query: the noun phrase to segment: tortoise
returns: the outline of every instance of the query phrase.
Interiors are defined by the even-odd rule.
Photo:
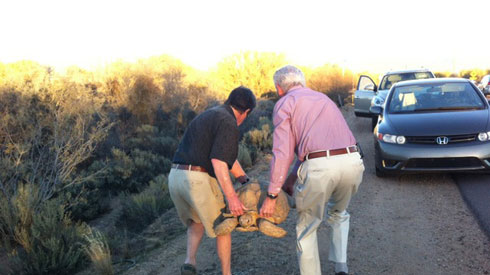
[[[223,214],[224,220],[215,227],[215,232],[217,236],[231,233],[235,229],[241,232],[246,232],[259,231],[268,236],[278,238],[284,237],[287,233],[285,230],[277,225],[285,220],[289,212],[289,206],[287,196],[285,192],[281,190],[276,200],[275,210],[272,217],[266,218],[260,217],[258,210],[265,199],[267,192],[261,189],[260,185],[257,180],[253,180],[237,189],[237,195],[241,201],[248,210],[242,215],[238,217],[225,213]]]

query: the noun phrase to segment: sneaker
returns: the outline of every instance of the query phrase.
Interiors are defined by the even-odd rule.
[[[196,275],[197,273],[197,271],[194,265],[185,263],[187,264],[183,264],[180,269],[181,273],[181,275]]]

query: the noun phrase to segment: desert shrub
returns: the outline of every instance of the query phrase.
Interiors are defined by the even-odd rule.
[[[171,160],[161,155],[153,153],[149,151],[144,151],[137,149],[132,150],[131,152],[127,153],[119,149],[113,149],[113,158],[109,160],[108,171],[102,180],[105,188],[111,191],[119,192],[123,191],[136,192],[143,190],[153,178],[160,174],[165,174],[169,172],[172,164]]]
[[[15,243],[24,247],[25,249],[30,250],[31,248],[30,237],[31,239],[30,230],[34,217],[41,204],[41,200],[39,190],[36,186],[29,184],[20,184],[17,189],[15,195],[9,198],[4,195],[0,195],[0,232],[3,245],[8,249],[12,248],[12,243]]]
[[[261,127],[260,123],[260,119],[264,117],[272,120],[272,115],[274,107],[275,101],[266,99],[258,99],[256,107],[248,116],[244,123],[239,127],[242,134],[243,134],[254,128],[259,128]]]
[[[241,165],[243,169],[244,169],[248,168],[252,166],[252,157],[250,151],[246,145],[242,143],[240,143],[239,146],[239,150],[237,159]]]
[[[123,206],[122,214],[118,223],[132,232],[138,232],[142,230],[151,223],[173,205],[168,192],[167,178],[163,175],[159,175],[152,180],[147,188],[140,193],[131,195],[126,195],[122,200],[122,208]]]
[[[265,117],[261,117],[259,121],[258,128],[250,130],[245,134],[244,139],[245,144],[255,146],[258,150],[263,151],[272,149],[272,123],[270,119]]]
[[[172,158],[175,151],[177,149],[178,143],[177,139],[175,137],[167,136],[162,132],[164,131],[159,131],[157,127],[150,125],[142,125],[136,129],[133,137],[129,138],[127,143],[127,147],[133,149],[138,149],[144,151],[150,151],[157,154],[168,158]]]
[[[251,163],[255,162],[256,159],[260,152],[268,152],[272,150],[273,136],[272,130],[273,128],[272,121],[267,117],[260,117],[257,127],[247,132],[243,137],[241,144],[247,147],[249,153],[251,158]]]
[[[128,92],[128,100],[126,104],[128,108],[138,119],[140,123],[151,123],[154,116],[152,115],[155,113],[161,92],[158,86],[155,85],[152,78],[146,75],[137,75],[135,81],[133,85]]]
[[[38,212],[31,214],[31,225],[16,233],[16,240],[22,248],[13,250],[10,254],[11,261],[13,264],[13,269],[23,274],[72,274],[82,266],[86,260],[82,250],[83,235],[87,233],[88,228],[85,224],[73,223],[70,219],[69,214],[66,210],[60,199],[55,198],[43,203]]]
[[[0,160],[2,179],[0,186],[5,196],[10,197],[16,193],[18,183],[29,183],[36,184],[39,188],[42,200],[47,200],[56,193],[71,185],[85,182],[93,176],[86,174],[84,178],[77,174],[79,165],[88,160],[99,142],[105,138],[107,132],[111,125],[102,115],[97,116],[96,102],[81,90],[51,90],[47,90],[36,94],[29,94],[26,90],[0,92]],[[59,95],[65,93],[65,97]]]
[[[305,75],[307,82],[307,86],[315,90],[326,94],[332,100],[337,103],[340,107],[349,95],[349,93],[353,88],[353,82],[354,76],[352,72],[336,65],[326,64],[326,65],[310,70],[306,70]]]
[[[63,193],[63,197],[65,200],[66,207],[71,213],[72,219],[78,221],[89,221],[108,211],[110,207],[110,198],[111,200],[110,191],[104,185],[104,179],[107,175],[106,163],[102,161],[98,160],[91,163],[87,169],[79,172],[83,174],[85,173],[90,174],[95,173],[92,171],[100,171],[102,168],[104,172],[84,183],[70,186],[66,188]]]
[[[83,236],[86,242],[83,248],[86,254],[90,259],[94,267],[98,274],[103,275],[110,275],[114,274],[114,270],[112,266],[112,260],[111,253],[106,237],[99,231],[90,229],[88,233]]]
[[[220,91],[218,97],[222,98],[226,98],[232,90],[238,86],[242,85],[251,89],[257,97],[261,97],[262,95],[275,90],[273,80],[273,75],[276,70],[282,66],[286,65],[285,56],[281,54],[262,52],[247,51],[242,53],[232,55],[225,58],[218,64],[217,69],[213,76],[218,82],[216,90]]]

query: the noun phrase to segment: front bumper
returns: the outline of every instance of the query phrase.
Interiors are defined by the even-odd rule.
[[[447,172],[486,171],[490,172],[490,142],[484,142],[474,141],[465,143],[444,145],[422,144],[396,144],[386,143],[375,139],[375,144],[378,156],[377,155],[376,166],[386,172]]]

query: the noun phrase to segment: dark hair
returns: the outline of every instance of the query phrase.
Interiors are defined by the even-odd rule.
[[[236,88],[230,93],[230,94],[228,98],[225,103],[226,104],[231,106],[235,109],[241,112],[245,112],[248,108],[251,111],[255,108],[256,104],[256,98],[252,91],[248,88],[241,86]]]

